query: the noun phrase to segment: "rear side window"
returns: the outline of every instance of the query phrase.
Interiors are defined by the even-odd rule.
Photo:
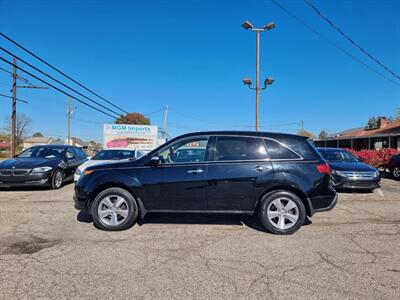
[[[262,140],[258,138],[236,137],[218,137],[216,147],[216,161],[246,160],[265,159],[267,158],[267,153],[264,144]]]
[[[267,146],[267,150],[268,154],[271,159],[300,159],[301,157],[286,147],[279,143],[275,141],[269,139],[265,139],[265,142]]]
[[[309,160],[313,160],[317,159],[317,160],[321,159],[319,154],[312,144],[307,140],[303,138],[282,137],[284,138],[280,139],[279,140],[279,141],[286,145],[291,149],[303,157],[304,159]]]

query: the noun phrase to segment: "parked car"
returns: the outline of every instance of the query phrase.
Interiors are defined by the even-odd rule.
[[[380,177],[379,170],[363,162],[363,161],[344,149],[336,148],[318,148],[318,150],[326,161],[328,162],[332,170],[331,181],[333,187],[337,189],[358,189],[372,190],[379,187]]]
[[[290,234],[298,230],[303,224],[307,216],[311,217],[314,213],[331,209],[335,206],[337,197],[335,190],[329,185],[330,169],[328,165],[306,138],[294,135],[272,133],[223,131],[214,132],[191,133],[173,139],[137,160],[90,166],[85,171],[75,187],[75,209],[89,211],[98,227],[105,230],[122,230],[132,226],[139,214],[143,217],[148,212],[164,212],[227,213],[256,214],[265,228],[274,234]],[[176,153],[194,146],[195,151],[185,151],[185,159]],[[179,161],[174,160],[179,157]]]
[[[122,160],[127,159],[137,159],[145,154],[141,150],[129,149],[103,149],[90,159],[78,167],[75,172],[74,177],[75,184],[79,179],[83,171],[88,167],[96,164],[107,163],[111,163]]]
[[[54,189],[60,188],[65,181],[72,180],[76,168],[81,164],[86,161],[86,156],[85,152],[78,148],[73,146],[55,145],[43,145],[41,146],[34,146],[27,149],[17,156],[11,159],[0,162],[0,187],[35,186],[49,186]]]
[[[388,168],[390,171],[394,179],[400,180],[400,154],[396,154],[398,155],[394,155],[390,160],[388,164]]]

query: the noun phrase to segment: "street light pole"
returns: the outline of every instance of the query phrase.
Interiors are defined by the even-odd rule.
[[[260,92],[259,77],[260,57],[260,32],[258,29],[256,32],[256,131],[259,131],[259,100]]]
[[[270,78],[266,78],[264,88],[260,88],[260,76],[259,72],[260,66],[260,33],[275,28],[275,23],[270,23],[266,25],[261,28],[255,28],[249,21],[245,21],[242,25],[243,29],[254,31],[256,34],[256,88],[250,88],[251,83],[251,79],[245,78],[243,81],[244,84],[249,86],[249,88],[256,90],[256,122],[255,127],[256,131],[259,131],[259,99],[261,90],[266,88],[267,84],[271,84],[274,80]]]

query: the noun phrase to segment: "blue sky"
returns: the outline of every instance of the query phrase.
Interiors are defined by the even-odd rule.
[[[255,94],[241,83],[243,77],[255,77],[255,34],[244,30],[239,26],[248,18],[255,26],[275,21],[277,28],[261,35],[261,79],[271,75],[276,81],[260,98],[260,123],[266,131],[295,132],[299,130],[299,121],[304,120],[305,128],[317,135],[323,128],[331,133],[348,128],[363,126],[370,116],[393,115],[400,104],[400,82],[364,56],[333,30],[302,1],[278,1],[307,23],[362,60],[396,81],[399,86],[382,78],[350,58],[308,30],[269,1],[39,1],[22,1],[0,0],[0,27],[3,32],[103,96],[129,111],[148,113],[159,109],[168,104],[170,108],[168,130],[173,136],[190,131],[220,129],[254,129]],[[400,1],[314,1],[319,9],[365,48],[394,70],[400,74],[400,26],[398,20],[400,12]],[[19,89],[18,98],[29,100],[29,104],[18,103],[18,111],[32,117],[31,132],[40,131],[47,135],[66,136],[66,96],[51,90]],[[102,123],[113,120],[77,103],[72,128],[73,134],[84,139],[102,140]],[[0,37],[0,45],[28,60],[44,70],[50,70]],[[9,93],[12,78],[0,70],[0,93]],[[1,98],[0,103],[0,116],[3,120],[10,110],[10,100]],[[153,124],[162,125],[163,113],[159,112],[150,116]],[[0,61],[0,67],[10,68]],[[39,83],[32,78],[33,85]]]

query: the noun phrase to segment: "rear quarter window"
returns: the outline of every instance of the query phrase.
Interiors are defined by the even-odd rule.
[[[301,159],[301,157],[294,152],[278,142],[273,140],[268,139],[264,139],[267,147],[267,152],[271,160],[272,159]]]
[[[301,138],[292,138],[288,137],[290,138],[285,138],[279,139],[282,143],[286,145],[304,158],[304,159],[309,160],[320,160],[321,158],[314,146],[310,144],[308,140]]]

